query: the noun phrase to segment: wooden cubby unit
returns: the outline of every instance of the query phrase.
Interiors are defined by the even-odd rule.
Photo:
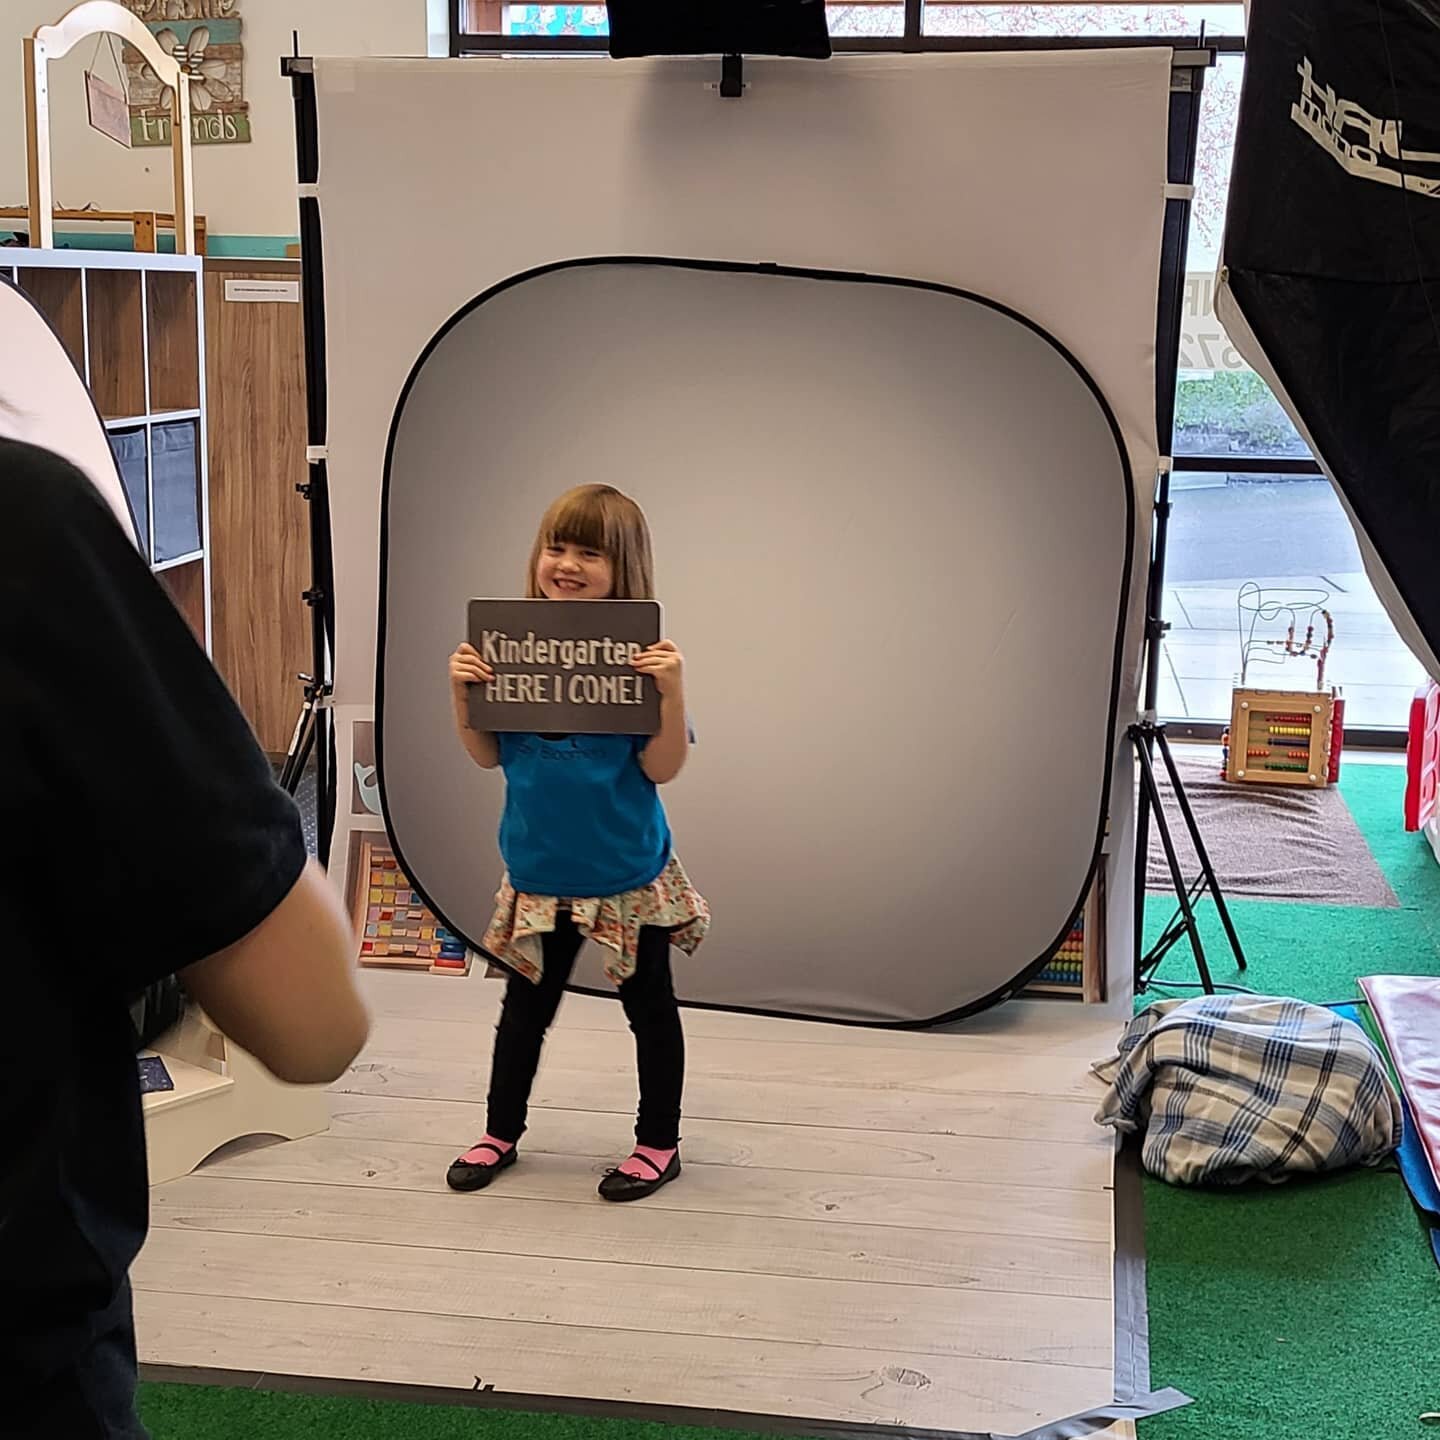
[[[86,272],[89,350],[89,384],[99,412],[105,420],[144,416],[148,410],[146,373],[142,275],[138,270],[93,269]]]
[[[158,571],[158,578],[170,594],[172,599],[199,639],[204,642],[206,621],[205,568],[203,560],[197,559],[165,567]]]
[[[14,248],[0,251],[0,274],[28,295],[55,330],[88,385],[109,436],[144,556],[208,652],[212,634],[206,398],[202,358],[205,353],[202,260],[197,257],[137,252]]]
[[[16,283],[35,303],[60,338],[77,369],[83,376],[86,372],[84,278],[82,271],[32,267],[17,267]]]
[[[143,550],[159,583],[209,652],[212,638],[208,428],[206,407],[204,269],[199,257],[130,252],[16,248],[0,250],[0,275],[26,293],[55,328],[94,396],[121,469]],[[325,1090],[281,1083],[192,1007],[180,1026],[155,1041],[174,1088],[143,1095],[149,1177],[153,1185],[184,1176],[220,1146],[258,1133],[297,1138],[323,1131],[330,1121]],[[262,422],[235,425],[233,489],[238,493],[249,483],[252,464],[265,470],[265,487],[238,516],[263,515],[278,496],[291,504],[286,520],[294,549],[303,537],[304,511],[292,483],[304,475],[304,399],[297,305],[284,318],[294,324],[279,352],[279,404],[298,390],[297,417],[281,451]],[[257,341],[249,350],[211,356],[263,381],[277,358],[243,328],[233,338]],[[263,629],[271,617],[264,611],[258,624],[237,592],[232,608],[234,630]],[[243,415],[255,391],[238,390],[231,411]]]
[[[146,285],[150,414],[197,410],[200,402],[200,357],[197,321],[197,275],[189,272],[159,271],[145,275]]]

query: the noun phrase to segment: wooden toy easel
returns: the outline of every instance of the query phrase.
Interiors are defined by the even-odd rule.
[[[151,66],[161,83],[171,90],[171,141],[174,196],[173,219],[177,254],[194,255],[196,243],[192,169],[191,105],[188,76],[174,56],[167,54],[141,20],[113,0],[86,0],[53,25],[39,27],[33,36],[23,39],[27,158],[27,210],[31,244],[41,248],[54,248],[54,209],[49,117],[48,62],[61,58],[87,38],[111,34],[131,44]]]

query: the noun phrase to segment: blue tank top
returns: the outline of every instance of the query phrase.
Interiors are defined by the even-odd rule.
[[[658,789],[642,770],[639,759],[649,736],[578,735],[552,740],[529,734],[501,734],[497,738],[507,789],[498,842],[512,884],[517,891],[563,898],[594,898],[615,895],[647,886],[661,874],[670,859],[672,838]]]

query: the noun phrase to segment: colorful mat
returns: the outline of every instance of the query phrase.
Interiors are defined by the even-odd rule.
[[[1336,1012],[1362,1026],[1383,1057],[1401,1099],[1404,1121],[1402,1141],[1396,1153],[1398,1168],[1425,1227],[1436,1263],[1440,1266],[1440,1186],[1431,1170],[1405,1090],[1398,1077],[1382,1031],[1368,1004],[1334,1006]]]
[[[1433,1178],[1440,1180],[1440,978],[1409,975],[1373,975],[1359,980],[1414,1116],[1419,1137]]]

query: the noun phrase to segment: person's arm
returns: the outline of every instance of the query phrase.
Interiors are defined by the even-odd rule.
[[[337,1079],[364,1046],[370,1022],[354,982],[356,940],[351,922],[320,866],[311,859],[286,897],[248,934],[222,950],[185,968],[179,976],[185,988],[223,1033],[252,1054],[281,1080],[296,1084],[327,1083]]]
[[[683,657],[673,642],[663,640],[645,651],[632,662],[635,669],[652,679],[660,696],[660,728],[641,751],[640,764],[646,775],[657,785],[664,785],[675,779],[684,767],[689,752],[689,729],[685,706],[683,683]]]
[[[219,1027],[284,1079],[317,1081],[335,1078],[364,1044],[367,1022],[355,984],[357,938],[306,849],[299,813],[190,629],[91,485],[76,469],[46,451],[0,443],[0,492],[6,496],[14,546],[0,577],[0,753],[21,755],[21,798],[30,867],[42,894],[65,895],[70,943],[59,952],[66,983],[123,1006],[149,983],[176,973]],[[116,938],[115,917],[134,909],[138,867],[165,895],[163,924],[147,927],[143,940]]]
[[[497,737],[492,733],[474,730],[469,723],[469,686],[494,681],[494,672],[471,645],[463,642],[450,657],[449,664],[453,717],[459,739],[473,761],[483,769],[494,769],[499,765],[500,759]]]

